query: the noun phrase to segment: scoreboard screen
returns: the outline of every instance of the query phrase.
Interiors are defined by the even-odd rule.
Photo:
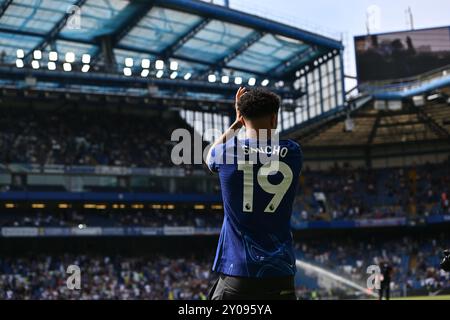
[[[360,36],[355,37],[355,46],[358,77],[360,82],[365,82],[385,80],[392,80],[416,76],[448,65],[450,66],[450,27],[438,28],[391,33]]]

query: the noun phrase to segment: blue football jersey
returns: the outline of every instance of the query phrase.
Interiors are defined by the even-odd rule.
[[[219,173],[224,209],[225,214],[213,267],[213,271],[232,276],[259,278],[288,276],[294,275],[296,270],[290,222],[292,207],[296,192],[303,161],[303,157],[300,145],[291,140],[279,140],[275,146],[269,142],[261,147],[256,139],[240,140],[234,138],[224,144],[218,145],[212,150],[208,165],[211,171]]]

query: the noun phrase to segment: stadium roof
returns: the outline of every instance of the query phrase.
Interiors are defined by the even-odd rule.
[[[442,141],[450,145],[450,88],[446,87],[428,93],[433,100],[425,96],[424,106],[415,106],[412,99],[399,100],[397,107],[390,109],[388,105],[377,106],[373,96],[368,95],[360,98],[359,106],[353,105],[350,109],[344,108],[322,115],[303,124],[288,136],[299,140],[304,148],[334,148],[357,147],[362,148],[409,143],[413,144],[420,142],[427,143],[435,141]],[[349,117],[354,127],[349,131],[345,123]]]
[[[106,40],[113,51],[116,64],[123,67],[125,57],[131,57],[137,60],[147,58],[153,61],[157,59],[175,59],[179,64],[180,73],[192,73],[194,77],[201,77],[211,72],[220,71],[244,77],[256,76],[274,79],[287,77],[303,66],[330,52],[342,50],[342,44],[338,41],[266,19],[223,7],[200,1],[188,0],[57,0],[0,0],[0,51],[4,52],[3,61],[7,63],[15,63],[17,48],[25,50],[25,57],[30,58],[34,50],[50,51],[55,50],[61,53],[72,51],[78,58],[84,53],[90,53],[93,63],[99,62]],[[74,9],[80,8],[80,21],[71,15]]]

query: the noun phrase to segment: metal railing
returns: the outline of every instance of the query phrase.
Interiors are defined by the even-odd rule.
[[[294,15],[284,12],[276,12],[273,7],[263,7],[258,1],[238,0],[232,0],[230,3],[230,9],[236,10],[244,12],[264,18],[281,23],[320,35],[336,40],[341,41],[342,39],[342,32],[337,31],[317,24]],[[223,3],[218,1],[202,0],[202,1],[216,4],[217,5],[223,5]]]
[[[445,77],[450,77],[450,64],[441,68],[433,70],[418,76],[411,77],[392,80],[378,81],[359,85],[360,91],[367,92],[377,92],[381,91],[390,92],[395,91],[408,90],[420,87],[435,80]]]

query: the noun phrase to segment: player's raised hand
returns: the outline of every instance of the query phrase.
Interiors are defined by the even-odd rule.
[[[235,100],[235,104],[236,118],[235,123],[240,123],[241,125],[243,124],[242,119],[242,117],[239,111],[238,104],[241,98],[247,91],[248,90],[244,87],[240,87],[237,92],[236,95]]]
[[[235,104],[237,110],[237,105],[242,96],[247,92],[247,89],[244,87],[240,87],[237,92],[236,95],[235,102],[236,102]]]

